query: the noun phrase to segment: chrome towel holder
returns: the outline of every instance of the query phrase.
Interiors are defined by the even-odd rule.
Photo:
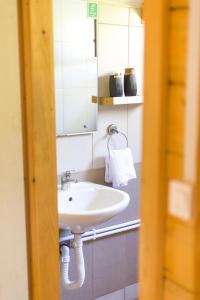
[[[114,134],[119,134],[123,136],[126,140],[127,148],[128,146],[128,139],[126,135],[122,132],[118,131],[117,126],[114,124],[110,124],[107,128],[107,133],[109,136],[107,143],[107,148],[109,152],[110,150],[110,143],[111,139]]]

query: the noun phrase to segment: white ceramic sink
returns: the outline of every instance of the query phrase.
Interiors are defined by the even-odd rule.
[[[59,224],[60,229],[68,229],[75,233],[81,233],[85,232],[88,227],[102,223],[108,220],[122,211],[128,206],[129,202],[129,195],[122,191],[104,186],[91,183],[87,182],[81,182],[77,183],[71,183],[69,190],[58,190],[58,202]]]

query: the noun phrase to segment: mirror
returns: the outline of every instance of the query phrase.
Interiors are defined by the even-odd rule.
[[[97,53],[97,23],[95,19],[88,17],[87,4],[87,0],[68,0],[64,1],[58,0],[53,0],[53,14],[54,20],[53,24],[54,36],[54,59],[55,81],[56,119],[57,136],[79,134],[97,131],[97,122],[98,104],[92,101],[92,97],[98,95]]]

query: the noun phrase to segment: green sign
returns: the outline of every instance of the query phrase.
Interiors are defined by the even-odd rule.
[[[88,1],[88,17],[96,19],[98,16],[98,6],[97,2],[93,1]]]

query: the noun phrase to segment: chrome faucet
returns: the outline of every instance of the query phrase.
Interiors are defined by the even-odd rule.
[[[73,174],[71,173],[76,171],[73,170],[68,170],[70,171],[66,171],[61,177],[61,189],[64,190],[66,185],[66,189],[69,189],[71,184],[72,183],[76,183],[77,181],[78,180],[74,179],[70,176]]]

